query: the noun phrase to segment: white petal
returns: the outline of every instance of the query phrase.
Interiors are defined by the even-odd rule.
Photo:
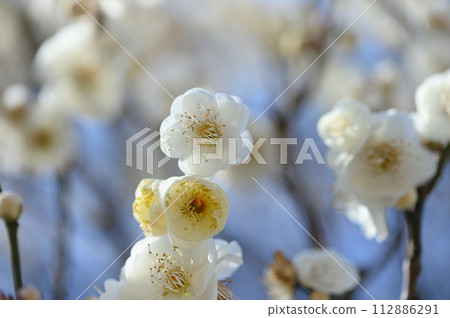
[[[235,272],[237,268],[243,264],[242,255],[242,250],[239,244],[235,240],[229,243],[223,240],[219,239],[214,239],[218,255],[217,264],[215,270],[216,275],[217,279],[221,280],[231,276]]]
[[[218,115],[219,114],[218,118],[219,122],[235,128],[240,132],[247,128],[250,112],[247,106],[241,103],[237,103],[235,99],[231,96],[223,93],[219,93],[214,96],[217,102]]]
[[[200,163],[194,162],[194,158],[192,154],[189,155],[179,160],[178,164],[181,171],[187,175],[194,175],[204,177],[211,177],[220,170],[221,170],[225,167],[222,159],[211,159],[207,160],[204,155],[200,155]]]
[[[163,121],[160,131],[161,150],[169,157],[175,158],[179,158],[183,156],[188,152],[189,152],[190,146],[187,144],[185,135],[183,135],[184,127],[178,121],[174,121],[170,116]]]
[[[192,116],[195,115],[200,115],[204,110],[209,109],[213,112],[215,112],[217,107],[216,102],[213,96],[206,90],[199,88],[193,88],[184,93],[181,104],[182,111],[187,113],[187,114]]]

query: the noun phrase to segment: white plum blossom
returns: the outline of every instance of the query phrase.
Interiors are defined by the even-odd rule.
[[[416,92],[416,102],[418,126],[421,134],[427,139],[432,141],[450,143],[450,70],[447,72],[433,75],[427,78],[418,88]]]
[[[96,17],[99,10],[99,5],[98,0],[27,0],[25,7],[25,13],[33,26],[32,33],[40,42],[51,36],[66,25],[81,18],[89,18],[86,13],[86,11],[92,16]]]
[[[407,209],[411,209],[414,204],[414,197],[408,197],[415,189],[432,177],[436,170],[437,162],[436,156],[422,144],[421,138],[418,132],[414,115],[403,111],[393,110],[372,114],[364,112],[359,126],[352,131],[358,131],[348,143],[344,137],[346,133],[331,135],[333,125],[339,127],[350,127],[350,123],[342,126],[341,121],[352,122],[341,119],[337,108],[321,118],[318,127],[319,133],[331,149],[327,155],[327,164],[333,169],[337,179],[335,189],[338,196],[338,209],[343,211],[350,220],[361,226],[364,234],[368,239],[375,239],[380,243],[390,235],[386,217],[386,209],[391,206],[405,207],[408,202]],[[342,107],[349,107],[346,118],[357,118],[356,111],[350,111],[350,107],[360,107],[341,103]],[[350,145],[351,147],[340,147],[336,145]],[[357,126],[359,121],[354,121]],[[348,152],[343,149],[352,150]]]
[[[27,111],[23,114],[19,113],[20,121],[15,116],[15,120],[0,120],[0,134],[4,137],[0,139],[0,169],[5,172],[12,174],[28,173],[32,174],[36,174],[48,172],[65,172],[76,160],[76,145],[73,127],[66,117],[49,110],[36,107],[31,111]]]
[[[412,116],[410,113],[394,110],[391,110],[374,115],[373,122],[367,138],[358,150],[346,159],[339,169],[340,181],[344,187],[351,189],[360,199],[374,201],[381,201],[388,205],[395,205],[398,200],[412,189],[422,184],[433,176],[436,170],[437,158],[433,153],[423,146]]]
[[[116,117],[121,111],[124,89],[124,60],[117,55],[111,46],[111,40],[98,30],[98,26],[90,20],[81,19],[61,29],[41,45],[35,57],[35,67],[39,75],[45,82],[39,94],[39,103],[45,107],[65,112],[71,115],[84,116],[95,118],[108,119]]]
[[[220,170],[225,169],[232,165],[241,164],[250,154],[252,150],[252,138],[246,127],[249,119],[249,109],[238,97],[220,93],[213,95],[202,88],[193,88],[175,99],[172,105],[170,114],[162,123],[160,128],[161,138],[161,149],[167,156],[179,159],[179,167],[186,175],[196,175],[204,177],[210,177]]]
[[[353,289],[358,285],[360,278],[358,270],[338,253],[334,251],[327,251],[320,249],[302,251],[295,256],[292,262],[296,270],[298,280],[300,284],[315,291],[333,295],[340,295]]]
[[[364,139],[370,125],[371,113],[369,108],[365,105],[355,100],[344,100],[336,105],[333,110],[323,115],[320,119],[317,126],[319,135],[323,139],[324,143],[332,149],[341,151],[350,152],[354,151],[361,143]]]
[[[133,203],[133,216],[140,225],[140,227],[145,233],[145,235],[152,235],[157,236],[167,234],[167,216],[164,212],[161,206],[159,195],[156,193],[160,180],[154,179],[142,179],[138,186],[135,193],[135,200]]]
[[[203,240],[210,238],[219,233],[224,227],[226,223],[230,206],[229,200],[225,192],[217,185],[202,178],[191,176],[185,176],[183,177],[172,177],[161,182],[159,186],[159,190],[160,200],[162,208],[167,215],[168,229],[169,236],[173,243],[182,247],[188,247],[197,245]]]
[[[100,300],[111,299],[171,299],[175,300],[184,299],[205,299],[215,300],[218,296],[218,277],[223,277],[234,272],[238,264],[242,264],[242,257],[238,243],[215,242],[211,239],[205,240],[195,247],[190,249],[184,249],[173,245],[167,235],[156,237],[148,237],[137,242],[131,250],[131,254],[121,271],[120,279],[118,281],[109,279],[105,281],[105,292],[100,292]]]

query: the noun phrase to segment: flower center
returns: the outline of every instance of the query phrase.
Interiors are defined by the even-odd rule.
[[[46,129],[39,129],[32,133],[31,138],[31,145],[39,149],[47,149],[52,146],[53,141],[53,137],[51,132]]]
[[[94,80],[96,73],[96,69],[94,66],[87,63],[84,63],[80,65],[74,70],[74,77],[76,81],[79,85],[86,85],[90,83]]]
[[[180,122],[185,129],[182,133],[185,136],[187,144],[191,144],[191,138],[199,138],[203,139],[201,143],[215,143],[216,139],[223,137],[223,129],[227,126],[224,124],[219,124],[217,119],[217,115],[213,114],[210,108],[205,108],[198,103],[199,115],[192,115],[185,111],[181,116]]]
[[[6,118],[13,122],[19,122],[23,120],[27,116],[28,112],[26,105],[20,104],[22,105],[15,105],[12,107],[5,107],[2,112]]]
[[[221,206],[214,192],[202,184],[196,182],[186,181],[181,182],[173,185],[167,198],[166,206],[174,205],[177,212],[181,213],[182,216],[186,217],[190,225],[197,225],[203,222],[210,222],[214,223],[215,221],[213,214],[216,210],[220,210]]]
[[[330,135],[336,138],[336,137],[340,137],[344,135],[351,125],[351,122],[346,117],[342,116],[338,116],[333,122],[329,130]]]
[[[401,152],[399,149],[388,143],[383,143],[369,149],[368,154],[368,161],[369,163],[377,173],[386,173],[390,172],[394,170],[399,166],[400,162],[400,158]]]
[[[176,294],[186,294],[186,290],[190,283],[191,274],[186,267],[173,258],[172,254],[163,253],[161,257],[159,253],[154,253],[150,250],[149,252],[150,256],[154,258],[155,262],[154,266],[150,268],[150,272],[152,283],[157,285],[164,289],[165,294],[171,293]],[[174,251],[178,253],[181,257],[181,253],[177,246],[173,246]],[[190,261],[193,262],[193,257]]]
[[[190,210],[194,213],[202,213],[204,209],[204,204],[202,200],[198,198],[195,198],[189,203],[188,208]]]

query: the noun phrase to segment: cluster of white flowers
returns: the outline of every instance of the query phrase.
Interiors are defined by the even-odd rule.
[[[350,219],[361,226],[367,238],[383,241],[388,237],[389,231],[386,219],[386,208],[392,206],[406,210],[413,210],[417,197],[417,187],[429,180],[436,173],[438,156],[427,145],[431,142],[446,146],[450,141],[450,76],[448,71],[428,77],[417,90],[416,95],[417,113],[411,113],[393,109],[373,114],[366,105],[354,100],[348,100],[338,103],[335,108],[321,117],[317,126],[319,134],[330,150],[327,156],[327,163],[334,170],[337,180],[338,203]]]
[[[204,89],[194,88],[174,100],[171,113],[161,125],[161,147],[166,154],[179,159],[179,166],[186,175],[165,180],[153,179],[143,179],[136,189],[136,198],[133,204],[134,216],[147,237],[139,242],[132,248],[131,255],[122,270],[120,280],[108,280],[105,284],[105,292],[101,294],[100,299],[228,299],[232,293],[223,292],[225,284],[218,288],[218,280],[223,280],[233,273],[242,263],[242,252],[238,243],[211,239],[225,227],[230,206],[228,197],[222,188],[202,177],[211,177],[217,172],[230,166],[228,161],[229,155],[234,149],[223,145],[230,140],[235,140],[237,159],[232,165],[242,163],[252,151],[252,142],[250,134],[246,128],[249,116],[249,111],[239,98],[223,94],[212,95]],[[223,157],[203,160],[197,163],[193,162],[196,150],[223,153]],[[249,138],[250,147],[244,142],[242,138]],[[200,144],[195,143],[196,138],[200,138]]]

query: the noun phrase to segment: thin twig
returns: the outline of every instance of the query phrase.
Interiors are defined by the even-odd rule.
[[[10,245],[11,253],[11,262],[15,289],[16,297],[17,299],[19,290],[22,286],[22,280],[20,263],[20,259],[18,243],[17,234],[19,223],[15,220],[13,221],[6,221],[6,225],[7,227]]]
[[[420,299],[420,296],[417,290],[417,283],[421,270],[421,263],[420,261],[422,249],[421,240],[421,223],[425,202],[428,196],[434,188],[443,172],[445,166],[450,155],[450,144],[448,144],[442,152],[438,165],[438,168],[433,178],[428,183],[423,186],[418,188],[419,197],[414,209],[411,213],[405,213],[405,215],[408,225],[410,233],[410,237],[408,241],[409,274],[408,295],[407,299],[412,300]]]

